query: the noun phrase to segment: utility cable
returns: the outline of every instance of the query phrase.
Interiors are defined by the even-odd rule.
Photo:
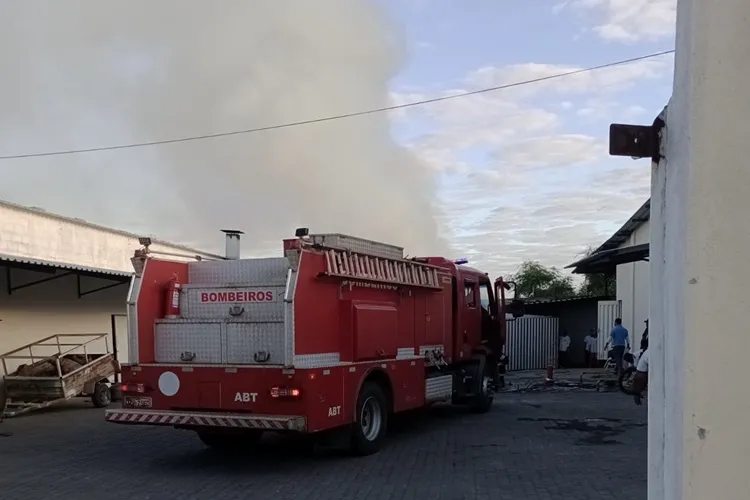
[[[355,112],[254,128],[171,139],[82,149],[64,150],[13,155],[0,156],[0,160],[6,160],[39,157],[67,155],[144,147],[202,140],[261,132],[338,120],[425,105],[443,101],[462,98],[557,79],[654,58],[673,53],[673,49],[594,66],[546,76],[455,94]]]

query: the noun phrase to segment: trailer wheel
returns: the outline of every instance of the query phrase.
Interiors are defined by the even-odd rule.
[[[218,450],[229,451],[239,451],[255,445],[261,440],[263,434],[263,430],[246,430],[241,433],[233,432],[224,432],[213,430],[200,430],[196,432],[199,438],[207,447]]]
[[[356,419],[352,432],[351,451],[355,454],[361,456],[370,455],[376,453],[380,450],[387,431],[388,409],[386,397],[380,386],[376,383],[368,382],[363,387],[358,397],[356,409]]]
[[[104,408],[110,405],[112,399],[110,389],[108,385],[102,382],[98,382],[100,383],[95,384],[93,392],[91,398],[93,405],[97,408]]]
[[[490,363],[486,363],[483,371],[477,393],[472,399],[470,405],[471,410],[476,413],[486,413],[491,410],[494,399],[494,375]]]

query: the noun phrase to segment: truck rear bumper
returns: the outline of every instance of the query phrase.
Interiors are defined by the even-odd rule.
[[[306,428],[306,418],[299,416],[251,415],[227,413],[202,413],[174,411],[139,410],[123,409],[105,410],[105,421],[114,423],[134,425],[145,425],[230,428],[304,432]]]

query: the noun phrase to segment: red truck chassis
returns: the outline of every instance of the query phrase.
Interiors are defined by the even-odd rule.
[[[493,285],[486,274],[443,258],[404,259],[402,248],[337,234],[311,235],[299,230],[297,238],[285,240],[283,258],[238,259],[237,232],[227,234],[228,260],[184,262],[154,258],[147,245],[132,258],[136,272],[128,298],[129,364],[122,367],[123,408],[106,411],[106,421],[120,424],[169,426],[196,431],[203,442],[212,447],[243,446],[260,438],[264,431],[312,433],[338,428],[351,430],[351,449],[360,455],[379,451],[390,415],[444,401],[468,405],[478,412],[490,411],[495,390],[503,381],[506,306],[503,293],[510,287],[499,278]],[[519,302],[511,302],[514,316],[522,314]]]

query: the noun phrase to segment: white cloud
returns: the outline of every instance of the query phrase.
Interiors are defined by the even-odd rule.
[[[577,134],[562,134],[553,136],[537,137],[517,142],[503,149],[497,150],[494,154],[502,163],[520,168],[566,166],[570,165],[589,164],[603,157],[607,151],[606,143],[594,137]]]
[[[440,192],[444,214],[440,221],[458,256],[469,256],[476,265],[494,274],[512,272],[524,259],[534,259],[563,268],[589,246],[597,246],[641,205],[649,193],[650,173],[648,162],[610,159],[607,152],[606,125],[593,123],[602,132],[594,135],[566,130],[572,124],[565,122],[578,114],[577,126],[595,120],[626,119],[646,112],[642,107],[625,101],[619,93],[642,82],[651,82],[670,74],[670,57],[587,73],[508,90],[490,92],[409,109],[400,116],[400,123],[411,120],[429,130],[408,145],[438,172],[450,176]],[[499,85],[579,69],[571,66],[531,63],[500,67],[487,67],[470,73],[462,81],[465,85],[436,94],[413,89],[393,100],[399,102],[455,94],[487,86]],[[539,100],[552,94],[554,99]]]
[[[529,98],[543,93],[547,94],[551,93],[571,95],[585,95],[594,92],[598,94],[619,92],[645,80],[655,80],[670,73],[673,63],[673,56],[669,54],[662,56],[596,70],[577,73],[559,78],[555,78],[501,90],[507,96],[518,98]],[[584,70],[579,66],[533,63],[526,63],[500,67],[490,66],[481,68],[469,74],[466,78],[467,85],[473,89],[501,86]]]
[[[568,7],[592,19],[593,25],[592,30],[601,38],[608,41],[630,43],[659,40],[673,36],[675,31],[676,13],[676,6],[677,0],[570,0],[557,5],[552,9],[555,13]]]

